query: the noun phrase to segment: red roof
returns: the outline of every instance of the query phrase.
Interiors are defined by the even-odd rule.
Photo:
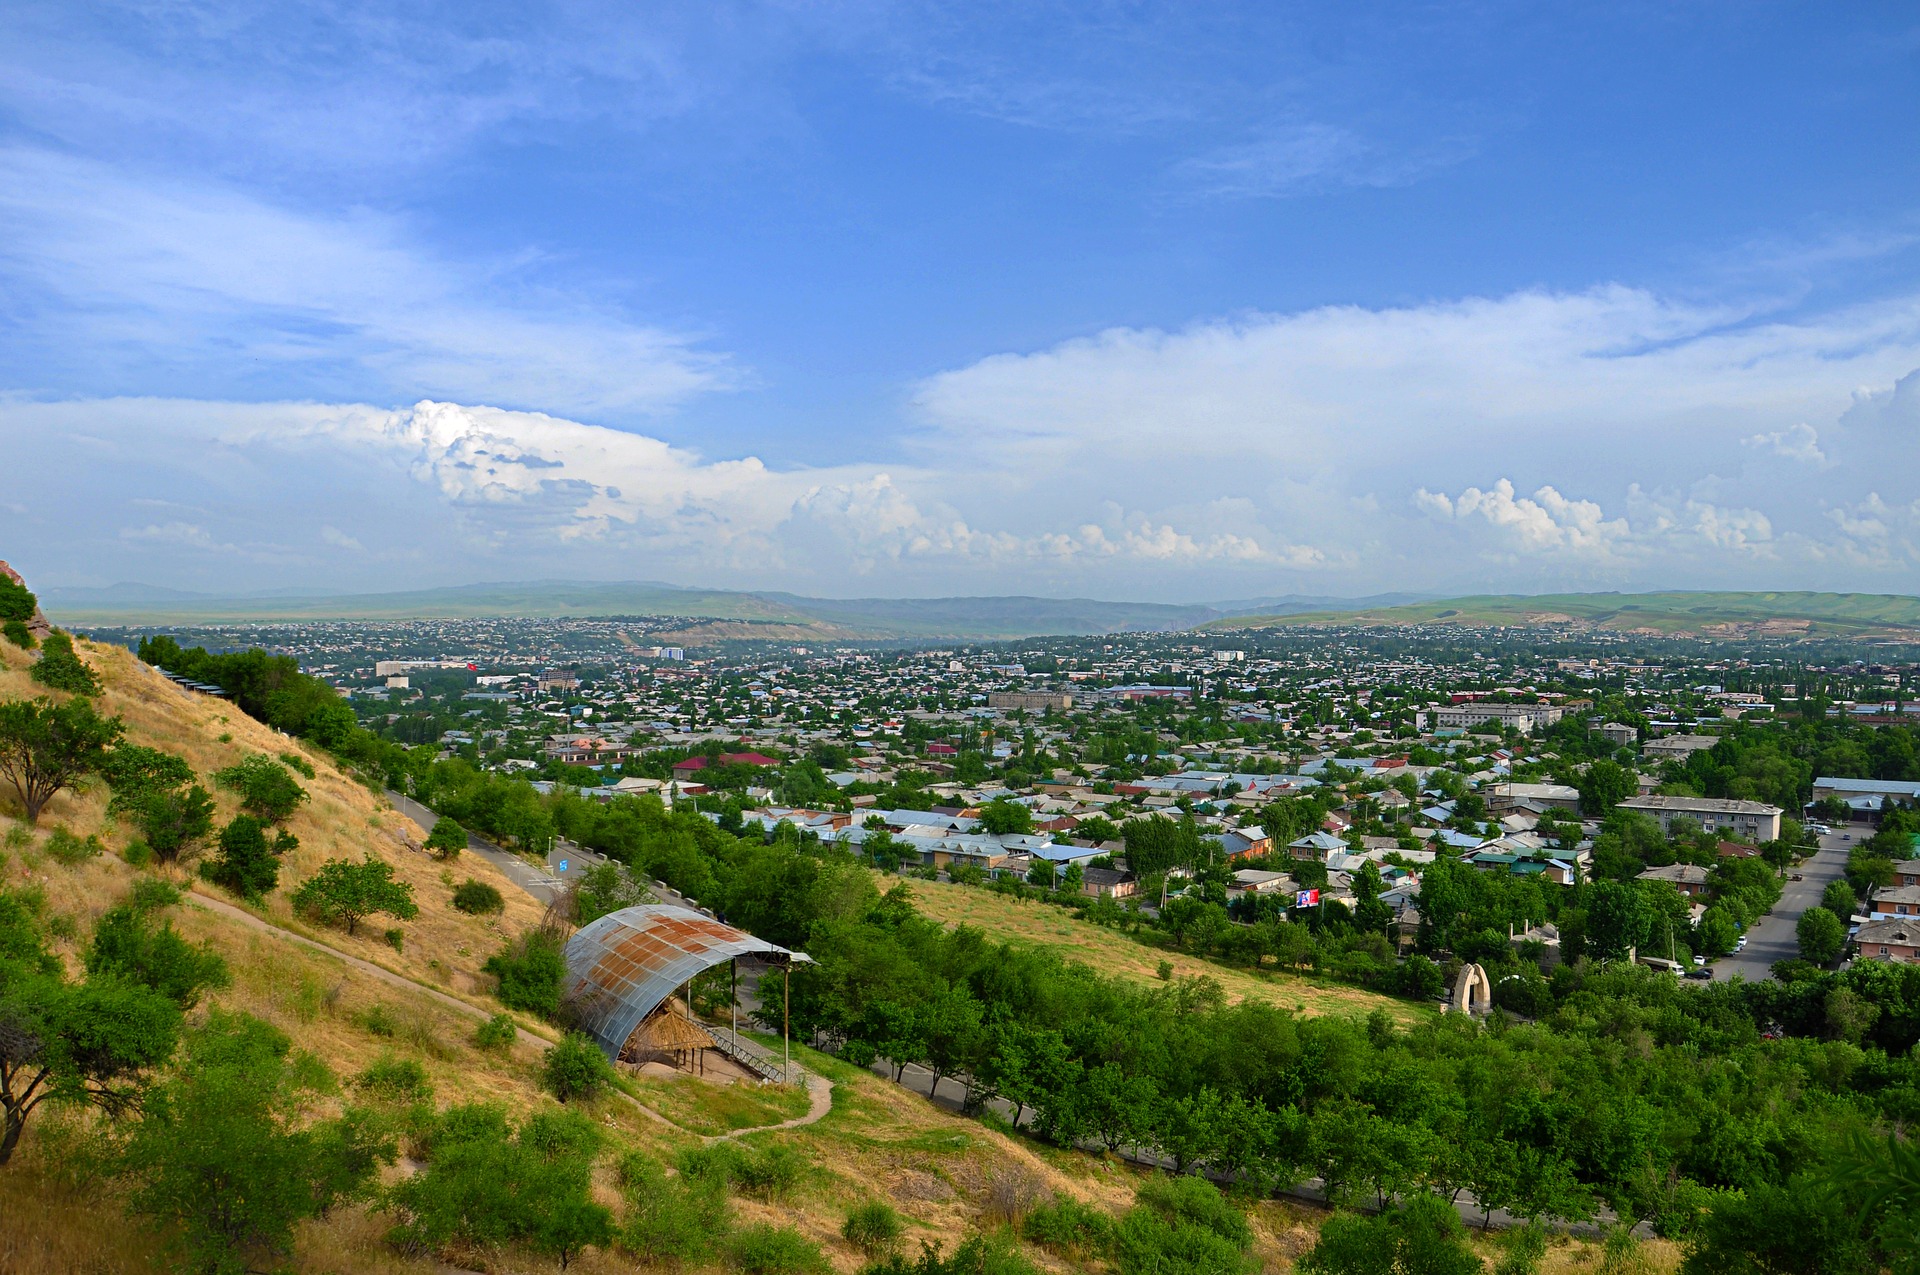
[[[954,745],[940,743],[928,743],[926,750],[929,755],[952,755],[957,754],[958,750]]]

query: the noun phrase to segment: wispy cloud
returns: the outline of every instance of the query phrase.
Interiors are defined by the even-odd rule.
[[[1255,140],[1208,151],[1177,163],[1171,175],[1177,187],[1189,194],[1217,197],[1294,197],[1350,187],[1387,187],[1408,185],[1437,170],[1470,158],[1475,146],[1469,138],[1456,138],[1418,144],[1412,149],[1391,148],[1366,138],[1350,127],[1306,121],[1277,127]]]
[[[694,336],[635,321],[591,296],[556,294],[517,273],[514,261],[453,262],[416,244],[403,221],[361,210],[329,217],[280,207],[232,189],[193,183],[142,181],[118,169],[17,146],[0,152],[0,265],[17,311],[28,312],[18,342],[31,350],[14,374],[78,363],[96,383],[104,367],[151,377],[189,368],[207,382],[232,384],[247,374],[282,385],[303,377],[403,396],[426,392],[603,414],[653,411],[729,384],[735,374],[724,357],[703,347]]]

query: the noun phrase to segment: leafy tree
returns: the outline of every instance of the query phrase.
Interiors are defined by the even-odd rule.
[[[573,1112],[537,1113],[516,1131],[509,1126],[503,1109],[485,1104],[448,1108],[432,1132],[426,1169],[395,1185],[387,1194],[383,1207],[400,1219],[388,1238],[410,1256],[439,1251],[456,1242],[479,1245],[519,1242],[558,1259],[564,1269],[584,1246],[608,1244],[613,1237],[611,1212],[592,1200],[592,1174],[604,1137],[591,1121]]]
[[[1590,763],[1579,778],[1578,785],[1583,810],[1589,815],[1604,816],[1620,803],[1634,797],[1639,789],[1634,773],[1612,760],[1602,759]]]
[[[1836,958],[1845,945],[1847,937],[1846,922],[1824,906],[1814,906],[1803,912],[1796,925],[1796,934],[1801,958],[1816,965],[1826,965]]]
[[[193,772],[185,760],[158,749],[124,743],[108,752],[100,769],[112,792],[108,813],[133,821],[158,861],[167,865],[190,855],[212,832],[214,803],[207,791],[193,782]]]
[[[132,903],[125,903],[108,910],[97,922],[91,944],[82,958],[89,977],[116,977],[157,991],[185,1011],[194,1008],[204,990],[228,987],[232,981],[224,959],[210,947],[187,942],[167,922],[155,927],[149,912]]]
[[[271,844],[266,837],[266,826],[255,816],[240,813],[232,819],[219,836],[219,856],[200,865],[201,877],[247,899],[258,899],[278,887],[279,855],[292,848],[295,839],[283,832]]]
[[[569,1033],[548,1050],[542,1069],[542,1081],[547,1091],[563,1103],[575,1100],[591,1101],[612,1084],[614,1073],[604,1054],[591,1038],[578,1033]]]
[[[101,768],[108,751],[125,733],[120,718],[99,718],[90,702],[80,698],[57,704],[49,698],[0,702],[0,773],[14,785],[20,796],[29,825],[37,822],[40,813],[56,793]]]
[[[623,1249],[651,1263],[701,1264],[717,1251],[732,1223],[724,1182],[685,1174],[669,1178],[661,1165],[643,1153],[632,1152],[619,1163],[618,1181],[627,1209],[616,1243]]]
[[[1716,905],[1709,908],[1703,916],[1699,927],[1700,941],[1705,954],[1711,956],[1724,956],[1732,951],[1738,936],[1738,925],[1724,906]]]
[[[31,679],[52,689],[86,697],[98,696],[102,687],[93,669],[79,658],[67,633],[55,631],[41,645],[41,655],[30,671]]]
[[[370,1122],[351,1110],[338,1119],[308,1122],[314,1100],[332,1088],[332,1078],[317,1058],[293,1053],[287,1036],[257,1019],[215,1011],[207,1023],[188,1038],[180,1073],[151,1091],[119,1163],[131,1185],[128,1210],[161,1223],[192,1268],[212,1275],[253,1270],[290,1256],[296,1223],[325,1214],[335,1204],[368,1194],[378,1164],[392,1161],[393,1144],[373,1132]]]
[[[980,825],[984,831],[992,835],[1022,834],[1030,832],[1032,827],[1032,815],[1027,806],[1006,798],[998,798],[981,806],[979,816]]]
[[[537,928],[527,932],[486,961],[481,969],[499,980],[495,995],[503,1004],[551,1018],[559,1014],[561,990],[566,971],[562,942],[557,934],[545,928]]]
[[[451,860],[467,847],[469,834],[463,825],[452,819],[443,817],[437,820],[424,842],[425,848],[434,853],[438,859]]]
[[[1821,902],[1822,906],[1844,920],[1856,914],[1860,906],[1858,897],[1844,879],[1836,879],[1828,884],[1823,893]]]
[[[358,922],[373,914],[386,914],[401,920],[412,920],[418,913],[411,884],[393,880],[393,866],[370,855],[358,864],[345,860],[330,860],[295,891],[291,901],[296,910],[309,913],[327,924],[344,924],[350,936],[355,932]]]
[[[309,796],[284,764],[272,757],[255,753],[235,765],[215,772],[216,785],[239,794],[243,811],[267,824],[278,825],[284,822]]]
[[[1623,958],[1629,949],[1644,946],[1652,919],[1644,894],[1637,884],[1614,881],[1600,881],[1589,886],[1585,893],[1588,941],[1601,956],[1614,959]]]
[[[601,917],[624,908],[651,902],[654,896],[637,882],[623,865],[609,862],[594,865],[573,882],[570,888],[570,908],[573,924],[582,927]]]

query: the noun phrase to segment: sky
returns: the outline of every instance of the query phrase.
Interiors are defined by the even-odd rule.
[[[0,5],[0,552],[39,586],[154,585],[227,594],[294,588],[351,591],[538,579],[640,580],[850,597],[1025,593],[1186,602],[1320,595],[1678,588],[1920,592],[1920,14],[1906,3],[1823,5],[1765,0],[1389,3],[879,3],[84,3]]]

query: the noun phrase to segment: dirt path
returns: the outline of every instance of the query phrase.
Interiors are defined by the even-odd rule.
[[[188,902],[214,913],[241,923],[256,931],[329,956],[353,969],[394,987],[424,994],[440,1004],[479,1021],[488,1021],[492,1015],[439,989],[404,976],[299,933],[282,928],[234,904],[194,890],[186,895]],[[806,1115],[778,1123],[741,1129],[718,1135],[695,1135],[710,1143],[760,1132],[798,1128],[818,1122],[831,1110],[832,1083],[822,1076],[803,1070],[802,1076],[810,1097],[809,1109]],[[614,1091],[654,1121],[680,1132],[692,1133],[623,1090]],[[555,1042],[521,1026],[518,1033],[538,1051],[550,1049]]]

